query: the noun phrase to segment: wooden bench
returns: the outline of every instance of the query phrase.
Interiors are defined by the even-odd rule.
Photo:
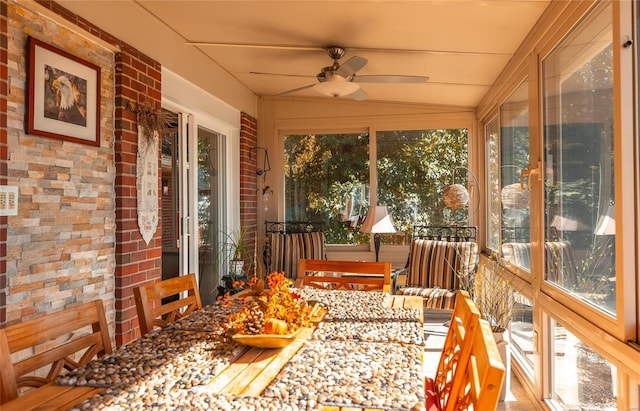
[[[297,287],[301,287],[308,286],[323,289],[361,289],[367,291],[377,291],[390,292],[391,286],[391,263],[387,262],[370,262],[327,260],[320,260],[300,259],[298,262],[298,276],[295,283]],[[310,275],[307,273],[314,273]]]
[[[134,294],[141,333],[145,334],[151,331],[155,327],[161,328],[180,318],[185,316],[196,310],[202,309],[202,304],[198,287],[196,281],[195,274],[191,273],[186,275],[176,277],[165,280],[143,285],[134,289]],[[162,305],[162,299],[173,296],[182,294],[186,292],[186,296]]]
[[[64,370],[71,370],[84,365],[94,358],[112,352],[108,328],[102,301],[98,300],[72,307],[0,329],[0,378],[1,386],[0,404],[17,399],[23,389],[31,387],[23,396],[42,396],[52,381]],[[26,353],[28,354],[12,363],[11,354]],[[36,375],[36,370],[48,369],[46,376]],[[73,357],[80,356],[78,360]]]

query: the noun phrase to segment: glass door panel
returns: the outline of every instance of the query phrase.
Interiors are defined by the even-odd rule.
[[[180,230],[180,217],[178,200],[180,193],[179,164],[178,152],[180,127],[177,113],[166,110],[162,110],[165,122],[161,145],[161,178],[162,214],[161,218],[162,224],[162,280],[178,276],[180,272],[180,256],[179,252]]]
[[[200,291],[203,304],[214,303],[217,296],[217,288],[221,280],[219,265],[223,262],[218,257],[218,253],[222,248],[220,243],[223,230],[221,204],[221,177],[224,170],[223,144],[225,136],[198,126],[197,156],[198,160],[197,184],[198,188],[198,241],[199,277]]]

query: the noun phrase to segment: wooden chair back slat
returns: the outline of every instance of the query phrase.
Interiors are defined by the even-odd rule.
[[[490,325],[484,320],[480,320],[479,328],[475,334],[469,361],[463,377],[463,385],[458,396],[455,409],[468,409],[471,405],[474,410],[496,410],[505,374],[505,368],[500,356]]]
[[[299,259],[298,263],[298,276],[296,280],[296,287],[302,287],[307,286],[317,288],[350,289],[354,289],[353,286],[362,286],[360,289],[368,291],[377,291],[390,292],[391,284],[391,262],[364,262],[352,261]],[[327,275],[308,275],[309,272],[318,273],[335,273],[337,276]],[[366,275],[379,274],[379,277]]]
[[[177,277],[140,286],[134,289],[134,294],[141,332],[143,335],[149,332],[155,327],[163,327],[180,318],[194,311],[202,308],[202,304],[198,287],[196,281],[195,274],[191,273],[186,275]],[[162,299],[187,292],[187,295],[183,298],[162,304]]]
[[[0,402],[1,404],[17,397],[21,387],[38,387],[53,381],[64,368],[70,370],[86,364],[97,355],[103,355],[112,351],[106,318],[102,301],[98,300],[73,307],[20,323],[12,325],[0,330],[0,375],[2,388]],[[31,348],[35,354],[13,363],[10,355]],[[46,376],[30,375],[36,371],[49,366],[49,370]],[[91,325],[91,331],[87,334],[77,333],[82,329]],[[78,361],[73,358],[76,353],[83,353]],[[61,343],[55,341],[63,338],[67,340]],[[46,345],[55,345],[49,349]]]
[[[480,317],[480,312],[467,292],[461,290],[457,295],[440,359],[435,376],[425,382],[427,389],[426,395],[428,403],[427,408],[433,405],[438,409],[447,410],[454,410],[458,394],[463,387],[464,379],[463,373],[471,356],[472,344],[479,325]]]

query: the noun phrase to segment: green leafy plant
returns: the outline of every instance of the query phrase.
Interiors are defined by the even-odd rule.
[[[236,231],[227,231],[222,233],[217,256],[219,265],[222,267],[223,273],[228,273],[232,278],[240,274],[237,270],[232,269],[232,265],[238,261],[242,261],[242,272],[248,275],[253,271],[254,263],[253,248],[249,242],[248,231],[243,227]]]

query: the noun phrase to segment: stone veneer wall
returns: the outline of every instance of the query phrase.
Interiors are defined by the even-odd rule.
[[[8,2],[8,78],[10,87],[8,91],[7,128],[8,142],[7,185],[19,187],[18,216],[8,216],[7,237],[7,271],[8,291],[6,299],[7,323],[13,323],[82,302],[99,299],[104,301],[111,330],[114,330],[114,287],[115,207],[113,185],[115,175],[113,143],[114,79],[114,52],[45,17],[35,9]],[[100,147],[26,134],[24,126],[27,110],[25,106],[28,89],[27,42],[29,35],[97,65],[101,68],[100,111]]]
[[[20,187],[19,216],[0,217],[0,326],[59,309],[80,302],[101,298],[105,303],[111,333],[117,345],[125,344],[140,335],[132,290],[140,284],[160,279],[162,258],[161,223],[149,245],[145,244],[138,230],[136,203],[136,162],[137,140],[136,115],[128,109],[128,103],[144,102],[160,110],[161,92],[161,68],[159,63],[50,0],[37,0],[33,7],[0,0],[0,178],[0,182]],[[100,66],[102,70],[101,109],[101,145],[97,147],[24,134],[26,78],[26,39],[29,34]],[[241,151],[241,224],[250,231],[254,245],[256,236],[257,186],[255,147],[257,140],[257,120],[242,113],[240,137]],[[77,30],[60,25],[38,12],[42,6],[70,22]],[[89,40],[92,36],[105,42],[105,47]]]

